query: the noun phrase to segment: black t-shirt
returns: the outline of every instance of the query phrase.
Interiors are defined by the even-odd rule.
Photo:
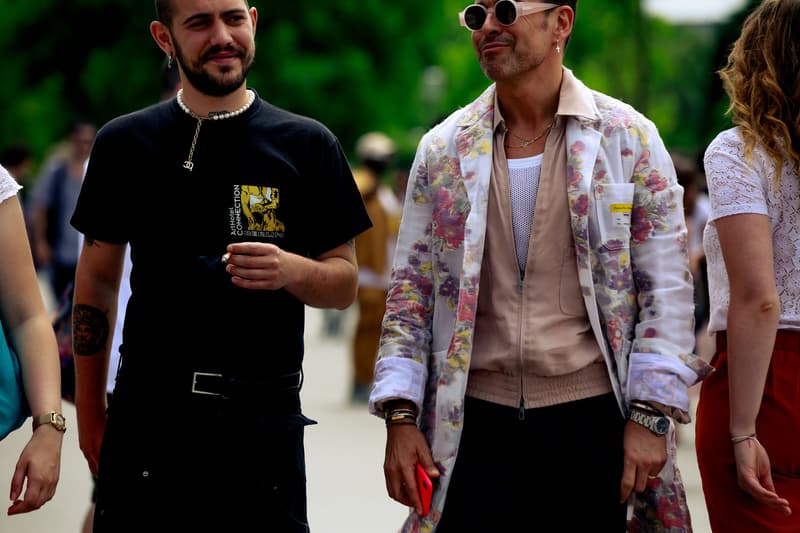
[[[131,277],[132,295],[127,309],[123,337],[123,376],[126,368],[140,376],[152,372],[184,375],[186,371],[206,371],[264,377],[296,371],[301,365],[303,353],[304,304],[284,290],[271,291],[242,289],[234,286],[219,259],[230,242],[269,242],[298,255],[314,258],[352,239],[371,225],[341,146],[335,136],[321,123],[280,109],[258,98],[244,114],[223,120],[203,120],[193,154],[193,171],[184,169],[198,122],[179,108],[175,99],[114,119],[98,132],[77,206],[71,221],[74,227],[92,239],[113,243],[130,243],[133,267]]]

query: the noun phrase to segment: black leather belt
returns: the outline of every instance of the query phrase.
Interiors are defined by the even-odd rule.
[[[221,373],[193,372],[191,390],[192,394],[222,397],[221,398],[227,399],[267,397],[300,390],[303,380],[302,370],[297,372],[263,380],[253,379],[245,379],[238,377],[227,376]]]

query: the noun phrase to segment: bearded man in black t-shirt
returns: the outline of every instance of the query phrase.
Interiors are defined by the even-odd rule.
[[[141,531],[154,524],[185,531],[310,531],[307,524],[303,427],[314,422],[303,416],[300,405],[305,306],[345,309],[355,300],[358,274],[352,239],[371,225],[339,141],[323,124],[269,105],[245,84],[254,56],[257,13],[245,0],[156,0],[157,18],[150,30],[159,47],[180,66],[182,90],[176,98],[112,120],[99,131],[72,224],[86,236],[76,280],[74,322],[85,333],[75,345],[80,446],[98,480],[94,532]],[[133,266],[114,401],[107,412],[105,382],[122,262],[129,242]]]

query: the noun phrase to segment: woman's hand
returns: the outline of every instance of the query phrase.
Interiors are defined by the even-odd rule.
[[[8,515],[14,515],[28,512],[38,509],[54,496],[60,473],[60,463],[63,433],[48,425],[44,425],[34,430],[30,440],[23,450],[18,461],[11,481],[10,496],[12,503],[8,509]],[[26,492],[22,495],[24,485]]]
[[[771,473],[769,457],[764,447],[757,439],[752,437],[733,444],[739,487],[750,495],[757,501],[775,509],[787,516],[792,513],[788,500],[780,497],[776,493]]]

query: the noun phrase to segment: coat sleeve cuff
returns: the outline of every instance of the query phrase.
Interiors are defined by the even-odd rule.
[[[404,399],[414,402],[420,412],[428,373],[427,368],[420,363],[412,359],[397,357],[391,357],[378,360],[375,371],[375,382],[369,399],[369,412],[380,417],[384,417],[383,402],[392,399]]]
[[[691,419],[689,412],[689,402],[688,387],[697,382],[699,378],[697,374],[678,359],[670,359],[662,355],[649,353],[631,353],[628,380],[628,390],[626,396],[629,400],[637,400],[654,402],[663,407],[665,414],[682,423],[688,423]]]

